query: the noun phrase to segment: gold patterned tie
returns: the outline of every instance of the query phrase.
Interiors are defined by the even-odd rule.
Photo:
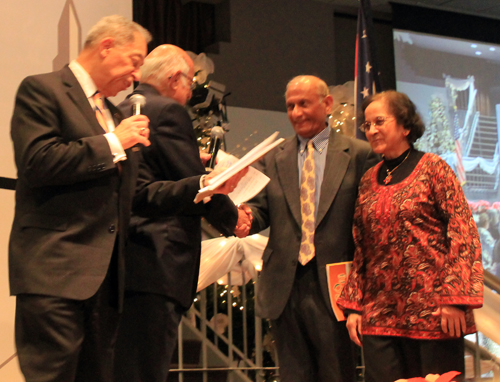
[[[314,152],[314,148],[312,140],[309,140],[307,144],[307,155],[303,165],[301,177],[300,194],[302,225],[302,237],[299,255],[299,260],[302,265],[307,264],[315,255],[314,241],[315,221],[315,175]]]
[[[99,123],[104,130],[105,132],[109,132],[104,114],[104,109],[103,100],[101,94],[98,92],[96,92],[93,97],[93,98],[95,105],[95,111],[96,117]]]

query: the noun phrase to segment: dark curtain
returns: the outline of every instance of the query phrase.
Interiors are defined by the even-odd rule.
[[[149,30],[153,37],[153,41],[148,45],[150,51],[159,45],[166,44],[173,44],[178,46],[185,50],[193,51],[198,54],[206,51],[208,47],[216,43],[215,18],[215,5],[211,4],[199,3],[192,1],[182,5],[182,0],[133,0],[133,20]]]
[[[500,20],[446,11],[391,2],[393,13],[393,28],[398,29],[409,30],[419,32],[465,39],[488,42],[497,44],[500,43]]]

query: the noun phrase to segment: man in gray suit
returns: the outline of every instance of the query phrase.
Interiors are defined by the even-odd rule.
[[[118,109],[105,99],[125,89],[140,78],[140,68],[146,55],[150,34],[139,25],[120,16],[109,16],[101,20],[91,29],[79,57],[59,71],[27,77],[20,85],[16,98],[11,130],[18,173],[15,214],[9,245],[9,273],[11,294],[16,295],[15,339],[21,370],[27,382],[70,382],[77,381],[108,382],[112,380],[112,352],[124,290],[124,266],[123,251],[137,175],[137,144],[149,146],[148,117],[141,115],[123,119]]]
[[[286,104],[288,115],[296,134],[274,149],[261,160],[262,170],[271,180],[264,190],[242,208],[253,218],[250,233],[256,233],[270,226],[269,241],[263,255],[263,268],[257,283],[256,300],[256,313],[261,317],[271,319],[271,330],[276,341],[281,380],[288,382],[346,382],[355,380],[355,367],[354,352],[344,322],[337,322],[331,307],[327,285],[326,264],[353,260],[354,246],[351,230],[358,184],[363,174],[376,161],[368,143],[347,137],[337,133],[327,126],[326,120],[332,109],[333,100],[324,81],[314,76],[298,76],[288,83],[286,93]],[[312,177],[310,205],[301,204],[301,194],[306,195],[299,179],[308,172]],[[303,216],[309,210],[312,225],[308,228]],[[240,237],[248,233],[243,230],[235,230]],[[303,166],[309,160],[313,160],[314,166]]]

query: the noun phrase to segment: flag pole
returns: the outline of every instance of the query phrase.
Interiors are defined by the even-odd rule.
[[[356,42],[355,65],[355,92],[354,96],[356,119],[356,125],[359,126],[357,120],[361,113],[362,104],[364,99],[371,95],[383,90],[381,82],[374,36],[374,28],[370,0],[359,0],[360,4],[358,14]],[[366,140],[365,134],[356,128],[356,136],[357,138]]]

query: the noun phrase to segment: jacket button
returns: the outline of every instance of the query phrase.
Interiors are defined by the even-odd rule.
[[[115,230],[115,225],[113,224],[109,226],[108,230],[110,233],[114,233],[116,229]]]

